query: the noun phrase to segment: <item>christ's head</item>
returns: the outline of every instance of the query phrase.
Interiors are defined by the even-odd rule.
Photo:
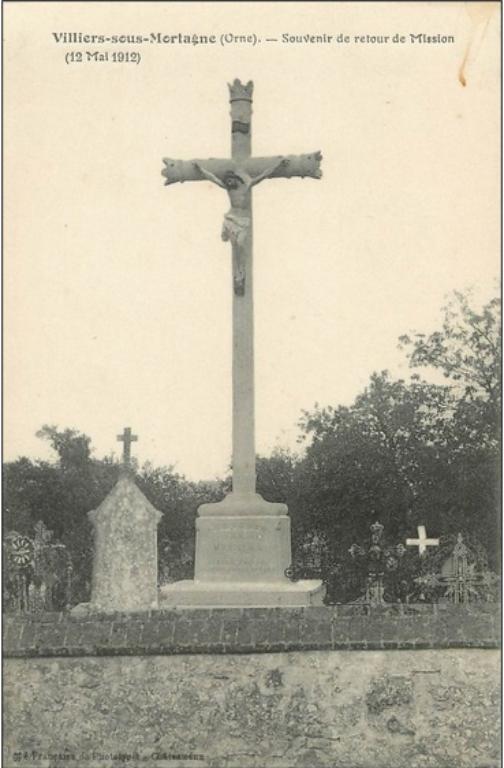
[[[244,180],[237,174],[233,171],[227,171],[223,177],[223,182],[226,188],[230,190],[234,190],[239,188],[239,186],[243,184]]]

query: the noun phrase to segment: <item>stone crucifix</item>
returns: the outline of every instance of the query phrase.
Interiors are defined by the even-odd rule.
[[[163,173],[166,185],[178,182],[208,180],[227,191],[231,207],[225,216],[222,231],[222,239],[232,244],[233,302],[233,494],[255,494],[256,479],[255,462],[254,412],[253,292],[252,271],[252,188],[267,178],[321,177],[320,163],[322,153],[257,158],[251,157],[251,124],[253,84],[250,80],[245,86],[237,78],[229,86],[231,110],[231,158],[182,161],[165,158]]]

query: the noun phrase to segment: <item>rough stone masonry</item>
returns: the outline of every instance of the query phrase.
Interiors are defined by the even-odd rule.
[[[100,615],[84,619],[53,613],[34,621],[17,617],[7,618],[4,672],[5,723],[4,727],[5,767],[46,768],[109,768],[127,765],[178,768],[366,768],[498,768],[500,748],[499,606],[489,604],[390,606],[380,609],[352,606],[306,608],[186,610]]]

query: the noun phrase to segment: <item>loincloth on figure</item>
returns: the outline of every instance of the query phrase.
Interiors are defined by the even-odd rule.
[[[223,241],[230,241],[234,244],[241,246],[245,243],[250,227],[251,221],[250,216],[238,214],[233,208],[227,213],[225,214],[221,236]]]

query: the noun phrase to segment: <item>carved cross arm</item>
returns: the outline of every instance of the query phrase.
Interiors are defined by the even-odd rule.
[[[277,156],[265,158],[248,158],[238,163],[230,159],[222,159],[212,158],[204,160],[196,159],[187,161],[163,158],[164,168],[161,173],[165,178],[165,185],[188,181],[200,181],[206,179],[199,167],[203,167],[221,180],[228,171],[237,172],[241,169],[247,172],[250,177],[255,178],[272,166],[273,169],[269,177],[274,178],[309,177],[319,179],[322,175],[320,164],[322,157],[321,152],[315,152],[310,154]]]
[[[282,155],[265,158],[255,158],[251,157],[244,162],[244,167],[251,177],[255,177],[261,174],[269,167],[274,167],[269,177],[274,178],[308,177],[320,179],[322,175],[320,165],[322,158],[322,154],[318,151],[309,154],[295,155]]]
[[[211,158],[204,160],[196,159],[187,161],[168,158],[163,158],[164,167],[161,173],[165,178],[165,185],[173,184],[178,182],[206,180],[199,167],[203,167],[219,178],[222,178],[226,172],[235,169],[233,161],[229,159],[221,159]]]

